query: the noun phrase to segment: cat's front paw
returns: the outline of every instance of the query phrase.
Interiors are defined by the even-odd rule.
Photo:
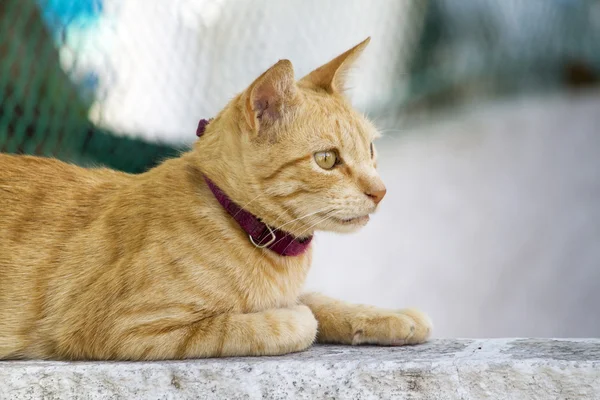
[[[396,312],[384,310],[374,309],[358,317],[354,324],[354,333],[352,345],[369,344],[393,346],[424,343],[430,337],[432,329],[432,323],[429,317],[420,311],[412,309],[401,310]]]

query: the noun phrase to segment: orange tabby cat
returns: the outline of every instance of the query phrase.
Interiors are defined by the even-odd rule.
[[[210,123],[191,151],[137,176],[105,169],[85,169],[55,160],[22,156],[0,155],[0,358],[156,360],[219,356],[275,355],[304,350],[315,341],[328,343],[398,345],[425,342],[432,326],[426,315],[414,310],[397,311],[344,303],[318,294],[300,295],[311,261],[310,238],[315,230],[350,232],[365,224],[386,191],[376,172],[372,140],[378,135],[371,124],[351,108],[342,94],[345,73],[368,43],[368,39],[296,82],[290,61],[279,61],[236,98]],[[267,228],[264,243],[244,230],[236,214],[242,213]],[[292,239],[298,254],[286,254],[273,250],[274,231]],[[225,207],[223,200],[239,206],[235,214]]]

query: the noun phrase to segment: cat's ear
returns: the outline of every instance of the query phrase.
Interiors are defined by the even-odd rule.
[[[370,37],[367,37],[365,40],[332,60],[326,64],[313,71],[300,80],[322,89],[330,93],[344,93],[347,75],[353,64],[370,42]]]
[[[246,120],[253,131],[258,132],[261,128],[265,128],[284,117],[286,112],[289,112],[294,103],[297,93],[297,89],[294,74],[293,66],[289,60],[280,60],[252,83],[243,96],[243,108]]]

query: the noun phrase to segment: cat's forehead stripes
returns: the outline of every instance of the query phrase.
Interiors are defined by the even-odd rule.
[[[338,146],[343,144],[347,146],[350,144],[360,147],[369,147],[371,142],[375,137],[376,131],[368,121],[341,98],[337,97],[325,97],[320,94],[308,98],[308,100],[314,102],[316,106],[315,114],[314,118],[325,122],[320,128],[322,130],[321,135],[326,136],[333,133],[335,142]]]
[[[370,158],[370,145],[374,137],[369,125],[363,123],[361,119],[357,118],[349,121],[340,122],[339,119],[336,119],[336,132],[340,137],[339,143],[346,151],[350,151],[355,156],[361,158],[367,157]]]

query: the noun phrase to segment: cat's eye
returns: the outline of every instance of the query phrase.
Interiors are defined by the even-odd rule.
[[[374,156],[374,147],[372,142],[370,145],[370,153],[372,159]]]
[[[316,163],[322,168],[327,170],[332,169],[335,165],[339,163],[339,159],[335,151],[331,150],[329,151],[317,152],[314,156]]]

